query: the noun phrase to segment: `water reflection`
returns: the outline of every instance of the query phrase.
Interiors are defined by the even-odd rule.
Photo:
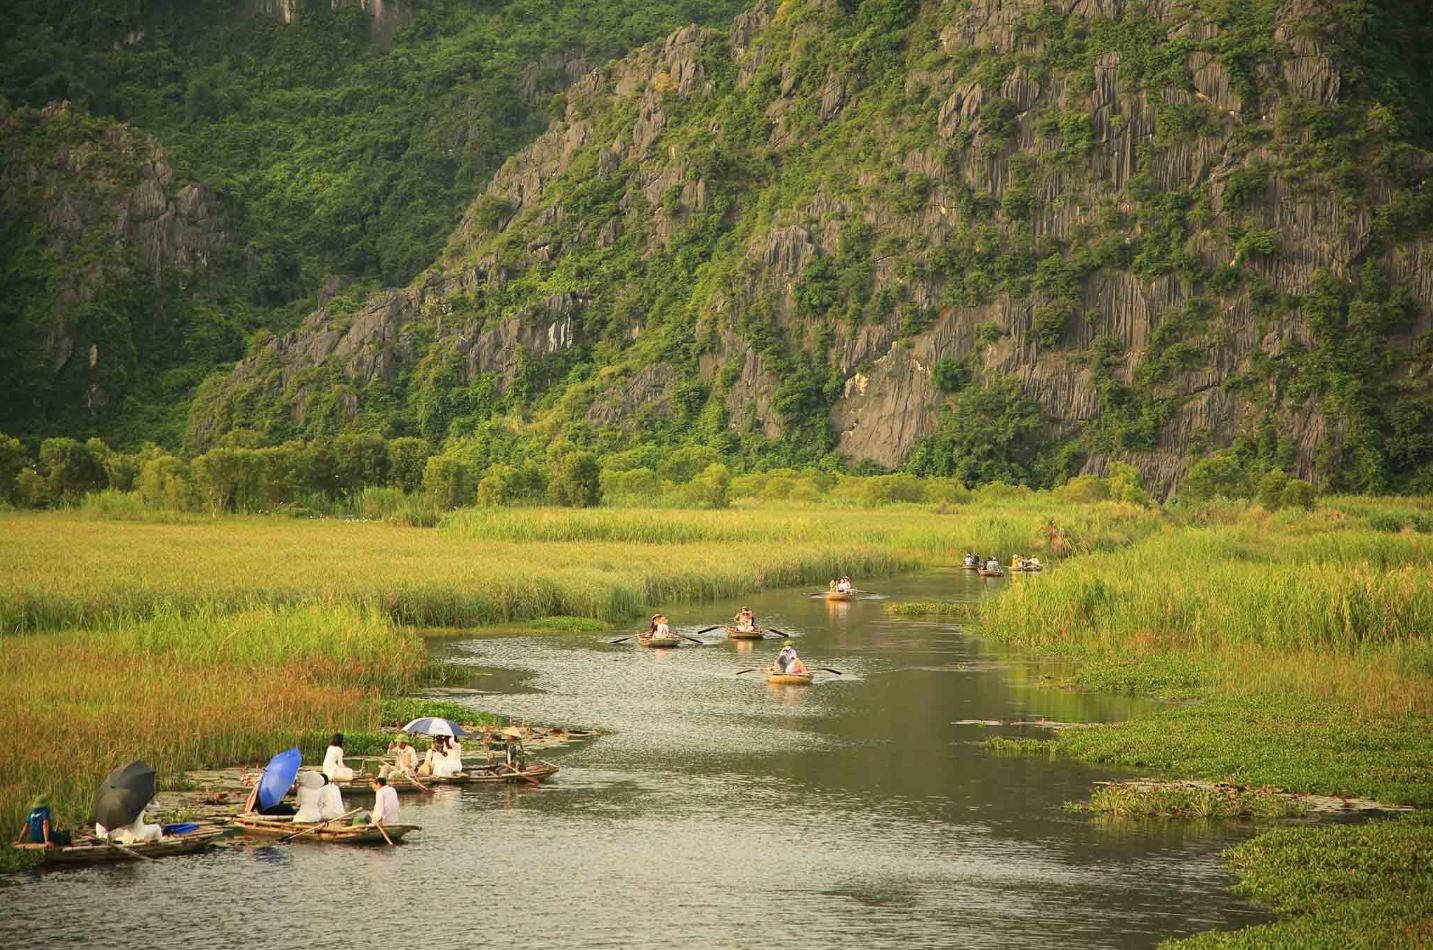
[[[943,624],[891,618],[878,599],[832,604],[796,591],[743,597],[763,621],[793,634],[808,665],[842,669],[811,687],[778,687],[738,670],[769,663],[781,641],[734,642],[706,633],[713,645],[657,652],[588,636],[433,641],[447,661],[470,666],[486,694],[471,701],[531,721],[600,727],[611,734],[561,755],[562,774],[550,786],[445,789],[428,801],[405,799],[405,816],[424,826],[410,846],[359,851],[316,845],[248,848],[132,866],[30,878],[0,891],[0,939],[12,946],[99,942],[120,948],[178,944],[264,948],[319,945],[335,938],[407,942],[413,935],[399,914],[430,906],[434,894],[457,894],[465,938],[513,947],[910,946],[1152,946],[1161,937],[1256,919],[1228,894],[1216,854],[1238,827],[1164,824],[1105,826],[1061,808],[1107,774],[1068,762],[988,755],[981,742],[994,732],[1031,733],[1030,729],[954,725],[958,719],[1111,720],[1141,708],[1134,699],[1040,689],[1040,668]],[[880,592],[908,599],[973,599],[999,587],[962,574],[883,580]],[[688,633],[735,613],[739,602],[681,608]]]

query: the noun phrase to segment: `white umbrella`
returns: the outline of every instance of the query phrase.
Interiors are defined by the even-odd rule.
[[[465,736],[466,732],[457,724],[445,719],[436,717],[424,717],[413,720],[403,727],[402,731],[417,735],[438,736],[446,736],[457,738]]]

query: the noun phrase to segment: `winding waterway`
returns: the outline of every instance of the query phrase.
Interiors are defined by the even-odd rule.
[[[1250,829],[1157,822],[1110,824],[1062,809],[1112,772],[1040,757],[991,755],[981,743],[992,734],[1038,734],[1029,728],[956,725],[955,720],[1111,721],[1133,713],[1141,700],[1043,688],[1036,663],[946,624],[893,618],[876,599],[834,606],[796,591],[774,591],[745,599],[763,621],[792,632],[806,662],[841,669],[810,688],[773,686],[736,670],[769,662],[778,644],[717,643],[658,653],[588,635],[432,641],[435,652],[482,669],[480,705],[537,722],[597,727],[609,734],[554,755],[563,772],[542,789],[442,789],[428,801],[404,798],[404,818],[424,826],[408,845],[384,850],[292,845],[220,849],[204,855],[69,872],[10,876],[0,888],[0,946],[305,948],[336,945],[558,947],[1146,947],[1166,936],[1252,923],[1262,916],[1230,895],[1217,852]],[[867,582],[893,599],[976,599],[999,583],[947,572]],[[677,627],[688,633],[735,613],[740,602],[668,608]]]

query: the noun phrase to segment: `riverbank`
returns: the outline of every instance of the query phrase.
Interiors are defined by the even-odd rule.
[[[1426,809],[1433,805],[1433,640],[1433,536],[1402,527],[1413,519],[1389,520],[1378,505],[1272,514],[1242,507],[1210,511],[1126,547],[1070,561],[1035,585],[1019,585],[982,605],[980,628],[985,635],[1077,661],[1067,686],[1150,694],[1180,701],[1121,723],[1060,731],[1047,740],[1021,743],[1024,749],[1090,762],[1135,766],[1169,778],[1192,778],[1321,795],[1357,796]],[[1275,891],[1261,882],[1295,850],[1310,859],[1299,875],[1309,890],[1336,894],[1340,877],[1354,872],[1367,894],[1334,915],[1285,897],[1265,902],[1293,916],[1244,936],[1200,938],[1198,946],[1296,944],[1316,929],[1327,946],[1395,944],[1433,911],[1433,866],[1369,860],[1368,849],[1337,828],[1312,828],[1293,836],[1262,838],[1231,852],[1229,860],[1242,877],[1241,892],[1262,900]],[[1369,826],[1368,835],[1411,842],[1433,855],[1433,828],[1422,813]],[[1184,799],[1166,795],[1166,809],[1152,791],[1137,810],[1170,814]]]

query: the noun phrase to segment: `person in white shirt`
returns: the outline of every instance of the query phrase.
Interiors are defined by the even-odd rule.
[[[321,774],[310,770],[300,773],[296,795],[298,808],[292,819],[296,823],[315,823],[325,820],[322,805],[322,792],[328,780]]]
[[[343,756],[343,747],[344,737],[340,732],[332,737],[331,743],[327,749],[321,770],[326,778],[331,782],[350,781],[354,778],[354,769],[345,766]]]
[[[375,793],[375,804],[370,814],[370,821],[374,824],[393,824],[397,821],[399,809],[399,802],[396,790],[387,785],[387,780],[382,777],[377,777],[372,781],[371,785]]]
[[[843,576],[838,582],[836,588],[837,592],[842,593],[850,593],[853,589],[853,585],[849,577]]]
[[[672,637],[668,619],[665,615],[658,615],[656,619],[655,625],[652,636],[655,639],[664,639]]]
[[[462,770],[461,749],[447,736],[435,736],[432,741],[432,747],[426,755],[424,764],[427,773],[436,778],[447,777],[459,774]]]
[[[340,791],[336,785],[328,783],[326,779],[324,784],[319,790],[319,807],[320,815],[323,822],[341,818],[347,813],[342,799]]]
[[[379,774],[386,778],[396,775],[402,776],[406,775],[410,777],[415,774],[418,766],[418,759],[416,751],[408,742],[406,736],[398,735],[388,747],[388,753],[394,757],[394,763],[385,763],[380,770]]]
[[[735,627],[738,632],[752,632],[755,628],[755,620],[753,612],[747,607],[743,606],[737,615]]]

